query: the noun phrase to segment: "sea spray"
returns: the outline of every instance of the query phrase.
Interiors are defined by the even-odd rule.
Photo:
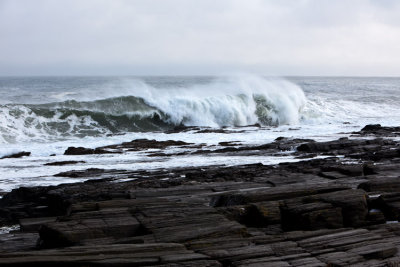
[[[265,125],[277,125],[299,123],[301,111],[306,102],[305,95],[299,86],[287,81],[274,78],[269,79],[251,75],[238,75],[240,76],[219,78],[209,83],[192,85],[188,87],[176,86],[178,87],[156,88],[140,80],[133,80],[131,85],[125,82],[125,86],[111,92],[100,90],[103,98],[99,100],[99,92],[93,91],[93,97],[88,92],[61,94],[57,94],[57,98],[67,98],[63,101],[39,104],[8,104],[0,106],[0,127],[1,135],[0,142],[4,143],[17,142],[28,140],[58,140],[70,137],[99,136],[107,134],[140,131],[161,131],[170,129],[177,125],[218,127],[227,126],[243,126],[258,123]],[[92,101],[87,99],[98,99]]]
[[[181,124],[195,126],[209,126],[213,127],[224,126],[243,126],[258,123],[270,125],[288,124],[297,123],[300,117],[300,113],[306,102],[306,98],[301,88],[294,84],[284,80],[278,79],[268,79],[252,75],[242,75],[233,77],[226,77],[210,84],[194,86],[188,89],[184,88],[156,91],[148,90],[145,99],[146,103],[157,108],[169,116],[169,120],[174,124]]]
[[[267,144],[281,137],[328,141],[348,136],[366,125],[379,123],[383,125],[398,126],[400,121],[400,78],[299,77],[291,77],[287,80],[273,79],[244,75],[229,77],[21,77],[0,77],[0,157],[23,151],[31,151],[31,156],[15,159],[7,158],[0,161],[0,191],[9,191],[15,187],[57,184],[82,181],[78,178],[54,177],[58,173],[73,170],[83,170],[88,168],[138,170],[166,169],[172,167],[249,164],[253,163],[274,164],[288,160],[287,152],[281,153],[285,158],[270,157],[263,154],[242,153],[239,157],[228,153],[215,154],[211,157],[191,152],[196,150],[197,145],[207,150],[222,148],[220,142],[248,145],[260,145]],[[172,108],[179,106],[173,101],[187,101],[192,93],[198,104],[211,99],[217,103],[224,101],[238,106],[230,110],[238,110],[235,120],[224,114],[225,110],[215,110],[213,123],[220,125],[230,124],[239,125],[258,121],[267,125],[279,123],[279,127],[229,127],[220,131],[200,131],[194,129],[166,134],[165,130],[182,123],[181,117],[173,115]],[[62,155],[69,146],[93,148],[121,143],[142,138],[161,141],[173,140],[196,144],[185,148],[172,147],[161,151],[143,151],[115,154],[74,156],[74,160],[87,162],[83,164],[48,166],[48,162],[71,161],[71,156]],[[184,122],[197,124],[188,111]],[[299,87],[303,89],[307,99],[306,105],[302,91]],[[196,113],[197,118],[201,119],[201,113]],[[169,154],[181,154],[175,157]]]

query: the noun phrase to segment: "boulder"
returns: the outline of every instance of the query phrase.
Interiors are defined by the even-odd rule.
[[[302,203],[290,201],[286,201],[285,205],[282,208],[282,226],[285,231],[300,230],[316,230],[326,228],[339,228],[343,227],[343,223],[342,208],[336,207],[329,203],[320,202],[308,203]]]
[[[368,132],[380,130],[382,129],[382,126],[379,124],[369,124],[371,125],[367,125],[361,129],[361,132]]]
[[[366,199],[366,195],[365,191],[357,189],[349,189],[351,190],[346,190],[328,193],[307,197],[304,198],[306,202],[310,201],[315,199],[327,203],[329,203],[335,207],[338,207],[342,209],[343,223],[344,226],[358,227],[366,224],[366,220],[368,213],[368,207]]]

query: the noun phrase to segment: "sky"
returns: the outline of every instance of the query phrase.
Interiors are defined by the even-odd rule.
[[[238,72],[248,72],[266,75],[344,76],[400,76],[400,1],[392,0],[180,0],[0,0],[0,76],[19,75],[211,75]]]

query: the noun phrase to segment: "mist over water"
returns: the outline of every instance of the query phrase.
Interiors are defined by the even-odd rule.
[[[0,106],[0,143],[14,143],[32,141],[61,140],[91,136],[101,137],[109,134],[133,132],[165,131],[177,126],[230,127],[258,124],[265,126],[326,124],[349,122],[358,123],[371,123],[377,120],[384,124],[392,124],[398,121],[400,81],[394,78],[295,78],[284,79],[260,77],[253,75],[238,75],[222,77],[77,77],[0,78],[0,92],[3,96]]]
[[[257,124],[273,126],[285,124],[294,124],[299,122],[301,118],[301,113],[306,103],[305,95],[300,87],[290,82],[280,79],[270,79],[249,75],[241,75],[236,77],[214,78],[207,82],[187,81],[183,78],[176,78],[176,83],[157,84],[153,85],[141,79],[118,79],[100,84],[87,84],[88,88],[82,88],[82,84],[76,84],[72,77],[70,82],[60,79],[52,92],[48,90],[50,86],[43,80],[43,90],[37,85],[24,94],[29,95],[24,102],[13,94],[9,95],[9,102],[0,106],[1,117],[0,122],[0,129],[2,136],[1,142],[8,143],[30,140],[54,140],[69,137],[100,136],[105,134],[142,131],[160,131],[167,130],[179,125],[188,126],[218,127],[231,126],[243,126]]]

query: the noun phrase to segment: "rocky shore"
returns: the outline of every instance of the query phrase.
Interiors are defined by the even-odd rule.
[[[0,198],[0,224],[4,226],[19,224],[19,230],[0,235],[0,266],[271,266],[400,266],[400,143],[400,127],[383,127],[369,124],[360,131],[352,133],[351,137],[328,142],[316,142],[312,140],[280,138],[269,144],[248,147],[235,142],[225,142],[222,149],[213,149],[178,141],[135,140],[121,144],[93,149],[70,147],[65,152],[72,160],[50,163],[54,165],[75,164],[74,155],[112,153],[120,153],[172,146],[187,146],[196,150],[162,156],[178,157],[186,153],[197,153],[206,156],[221,153],[228,155],[275,155],[288,150],[300,161],[275,165],[250,164],[229,167],[216,166],[139,171],[91,169],[59,173],[58,176],[96,178],[80,183],[43,187],[18,188]]]

